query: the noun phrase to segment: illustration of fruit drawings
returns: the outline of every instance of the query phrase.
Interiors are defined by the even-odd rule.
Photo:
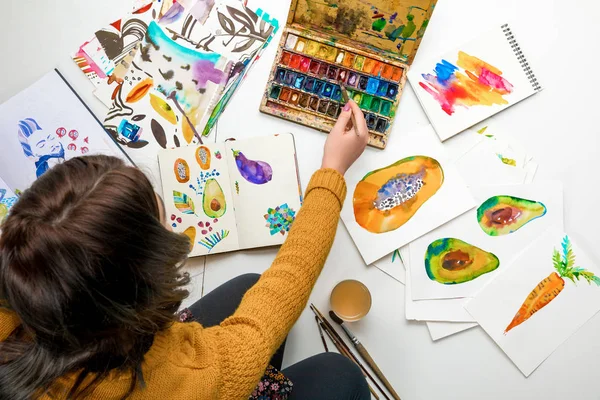
[[[423,156],[412,156],[398,161],[386,167],[368,173],[356,186],[353,197],[353,204],[355,219],[360,226],[372,233],[383,233],[396,230],[412,218],[424,203],[437,193],[444,181],[444,172],[439,162],[431,157]]]
[[[198,147],[195,154],[196,160],[199,165],[203,170],[207,170],[210,168],[211,162],[211,154],[209,149],[208,148],[204,146],[199,146],[201,147]]]
[[[263,161],[253,160],[249,159],[240,151],[232,150],[238,170],[245,180],[251,183],[259,185],[265,184],[272,180],[273,175],[273,171],[270,165]]]
[[[501,195],[499,196],[494,196],[485,201],[477,210],[477,219],[480,226],[485,233],[491,236],[498,236],[510,234],[518,230],[530,222],[545,215],[547,210],[544,204],[535,201],[509,196]]]
[[[432,280],[446,285],[459,284],[471,281],[498,268],[500,264],[498,257],[477,247],[458,239],[452,238],[445,238],[436,240],[428,246],[425,256],[425,267],[428,277]]]
[[[220,218],[225,214],[226,210],[226,205],[225,196],[223,191],[220,185],[216,179],[208,179],[204,187],[203,198],[203,210],[206,215],[211,218]]]
[[[569,237],[565,236],[562,241],[561,246],[562,254],[555,248],[552,257],[553,264],[555,271],[545,278],[531,291],[510,323],[505,330],[505,334],[526,321],[556,298],[561,293],[565,286],[565,278],[569,279],[572,283],[576,284],[576,281],[585,280],[590,285],[593,283],[600,287],[600,278],[589,271],[575,265],[575,257]]]
[[[190,177],[190,169],[188,163],[183,159],[179,158],[175,161],[174,166],[174,171],[176,179],[179,183],[185,183],[189,181]]]

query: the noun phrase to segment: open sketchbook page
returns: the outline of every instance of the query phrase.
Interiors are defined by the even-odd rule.
[[[14,191],[27,189],[35,180],[53,166],[72,158],[84,155],[101,154],[119,157],[131,165],[129,160],[114,141],[107,135],[102,126],[62,78],[58,71],[51,71],[35,83],[7,101],[0,106],[0,136],[2,152],[0,159],[0,174],[8,186]]]
[[[190,146],[160,151],[158,156],[163,189],[163,196],[168,219],[174,231],[184,233],[189,237],[192,246],[191,257],[237,250],[239,245],[235,210],[230,181],[226,156],[226,147],[224,142],[205,146]]]
[[[237,141],[230,141],[225,144],[228,163],[231,190],[234,200],[239,239],[240,249],[278,245],[283,243],[301,205],[301,194],[299,186],[295,151],[294,138],[291,134],[278,135]]]
[[[471,41],[432,59],[417,58],[408,75],[409,80],[422,105],[441,140],[445,140],[489,117],[536,93],[539,89],[538,85],[533,83],[525,69],[529,68],[526,60],[518,58],[516,51],[520,51],[511,44],[511,39],[501,27],[497,27]]]

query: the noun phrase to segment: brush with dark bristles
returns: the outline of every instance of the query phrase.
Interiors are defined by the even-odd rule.
[[[350,99],[349,100],[349,95],[346,88],[345,87],[342,82],[337,82],[341,84],[340,85],[343,101],[347,104],[349,103]],[[358,126],[353,110],[351,110],[351,118],[354,129],[357,136],[361,136],[358,130]]]
[[[390,383],[365,348],[360,342],[354,334],[344,325],[344,321],[336,315],[333,311],[329,311],[329,315],[332,320],[338,324],[339,324],[355,347],[360,355],[365,361],[380,380],[388,390],[394,399],[400,400],[399,396],[395,391]]]

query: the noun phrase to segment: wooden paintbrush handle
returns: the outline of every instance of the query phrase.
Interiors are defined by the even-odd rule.
[[[400,400],[399,396],[395,391],[390,383],[382,372],[377,365],[368,352],[361,343],[356,344],[357,351],[360,355],[365,361],[388,390],[394,399]]]

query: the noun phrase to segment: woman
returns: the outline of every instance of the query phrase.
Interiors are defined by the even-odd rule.
[[[332,245],[346,191],[343,175],[364,150],[369,136],[361,110],[352,102],[345,107],[326,142],[321,169],[314,174],[306,190],[305,201],[288,236],[272,266],[260,277],[245,274],[209,294],[189,309],[199,323],[178,323],[174,316],[187,292],[183,288],[190,278],[179,271],[189,251],[188,239],[166,229],[164,205],[140,170],[125,166],[115,158],[100,156],[76,158],[52,168],[24,192],[3,225],[0,240],[0,374],[0,399],[60,398],[131,399],[247,399],[261,379],[270,361],[280,368],[283,341],[303,310]],[[370,399],[368,388],[358,368],[341,356],[326,354],[309,359],[282,371],[294,384],[290,399]],[[348,130],[352,113],[359,126]]]

